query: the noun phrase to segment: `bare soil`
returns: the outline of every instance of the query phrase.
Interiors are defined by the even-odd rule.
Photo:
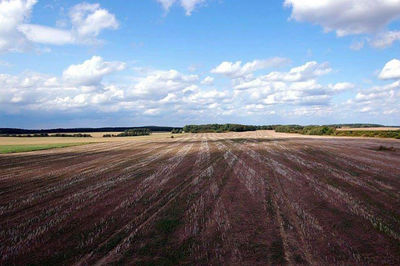
[[[350,265],[400,265],[400,141],[379,139],[311,137],[276,133],[272,131],[214,134],[188,134],[178,138],[148,138],[102,143],[27,153],[0,155],[0,264],[95,265],[117,264],[142,265],[279,265],[283,264]]]

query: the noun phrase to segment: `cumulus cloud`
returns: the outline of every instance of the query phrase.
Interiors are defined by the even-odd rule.
[[[192,13],[197,7],[206,2],[206,0],[179,0],[180,6],[185,10],[185,14],[190,17]],[[177,2],[179,2],[177,0],[157,0],[162,6],[165,11],[168,12],[172,5],[173,5]]]
[[[355,88],[355,85],[351,83],[347,82],[342,82],[334,84],[329,84],[329,88],[336,92],[346,91]]]
[[[325,32],[329,32],[334,31],[340,37],[348,35],[367,34],[371,34],[374,36],[370,42],[372,46],[380,48],[388,47],[395,41],[400,39],[399,31],[387,31],[387,26],[392,22],[400,18],[400,0],[326,0],[322,1],[306,0],[285,0],[284,6],[292,8],[291,19],[302,22],[308,22],[322,26]],[[360,42],[351,44],[351,49],[358,50],[364,46]]]
[[[201,84],[206,85],[212,85],[214,81],[214,78],[209,76],[205,77],[202,81]]]
[[[224,100],[224,99],[228,97],[229,93],[226,91],[220,91],[213,89],[214,90],[204,91],[199,91],[187,97],[187,100],[192,103],[199,104],[203,104],[203,105],[216,103]]]
[[[280,72],[274,71],[267,74],[252,78],[238,80],[234,87],[236,96],[245,100],[248,105],[255,104],[259,104],[271,106],[282,104],[316,106],[316,105],[327,106],[334,95],[342,89],[346,88],[350,85],[347,83],[324,86],[317,82],[317,77],[330,73],[331,69],[327,63],[319,63],[312,61],[297,67],[292,68],[287,72]]]
[[[379,78],[384,80],[391,79],[400,79],[400,60],[396,59],[393,59],[385,64],[379,75]]]
[[[351,99],[345,103],[343,107],[353,111],[357,111],[361,113],[365,113],[371,115],[387,115],[400,114],[398,107],[398,100],[400,96],[400,80],[392,83],[380,86],[375,86],[371,88],[364,90],[360,90],[353,99]]]
[[[114,72],[124,70],[126,65],[125,63],[116,61],[114,62],[109,62],[105,61],[100,56],[94,56],[90,59],[85,61],[81,64],[73,65],[69,66],[63,73],[63,78],[64,80],[76,85],[84,85],[88,86],[95,85],[101,82],[103,77]]]
[[[172,92],[178,91],[182,91],[198,81],[199,77],[196,75],[185,75],[175,70],[171,70],[165,71],[157,70],[159,71],[154,71],[143,77],[137,78],[135,84],[130,92],[132,96],[146,98],[152,98],[161,99],[167,95]]]
[[[332,69],[330,68],[328,63],[322,63],[320,64],[314,61],[311,61],[301,66],[293,68],[288,72],[272,72],[268,74],[268,75],[264,77],[266,80],[273,81],[283,81],[290,82],[301,81],[315,78],[322,75],[328,74]]]
[[[18,26],[18,30],[23,33],[28,40],[32,42],[37,43],[57,45],[61,45],[75,42],[75,38],[71,32],[69,31],[55,28],[44,26],[28,24],[25,24]]]
[[[353,34],[373,33],[381,30],[392,21],[400,17],[400,0],[326,0],[322,1],[306,0],[285,0],[284,5],[292,8],[291,18],[298,21],[305,21],[320,25],[327,31],[335,31],[338,36],[343,36]]]
[[[190,16],[196,7],[201,4],[205,2],[205,0],[181,0],[180,2],[182,7],[185,9],[187,17],[188,16]]]
[[[218,79],[219,89],[213,86],[213,77],[182,73],[177,70],[149,70],[135,73],[134,76],[125,76],[121,79],[104,81],[105,77],[126,68],[123,62],[105,60],[97,55],[83,62],[66,67],[65,71],[59,76],[28,72],[18,75],[0,74],[0,109],[9,112],[66,112],[105,113],[126,112],[135,117],[150,117],[149,119],[167,118],[172,112],[180,119],[190,118],[190,122],[197,121],[208,122],[201,118],[216,119],[223,117],[238,118],[250,115],[264,119],[268,116],[277,115],[290,115],[294,116],[327,114],[333,110],[340,110],[334,112],[347,112],[352,109],[368,114],[375,112],[396,113],[396,100],[400,95],[400,80],[388,85],[375,87],[365,90],[359,90],[352,100],[340,106],[336,105],[334,98],[342,92],[355,89],[355,84],[344,82],[323,85],[318,79],[332,70],[327,63],[309,62],[285,71],[254,75],[245,79],[231,78],[232,84],[224,84]]]
[[[177,0],[157,0],[157,2],[159,2],[162,6],[164,9],[164,10],[168,12],[170,8],[176,1]]]
[[[93,89],[87,91],[85,86],[79,85],[73,85],[66,82],[61,78],[45,75],[38,73],[25,73],[18,76],[0,74],[0,108],[9,112],[34,111],[50,111],[54,112],[64,110],[75,112],[83,108],[87,108],[95,110],[105,110],[115,106],[124,99],[124,90],[114,85],[97,84]]]
[[[75,5],[70,9],[69,16],[71,27],[68,29],[58,28],[41,25],[30,24],[29,21],[32,10],[37,1],[35,0],[15,0],[9,1],[0,1],[0,52],[9,51],[13,52],[18,51],[24,51],[29,47],[31,43],[36,43],[56,45],[73,44],[91,44],[98,43],[97,37],[104,29],[117,29],[119,25],[114,15],[105,9],[101,8],[99,4],[90,4],[84,3]]]
[[[0,52],[9,51],[21,51],[26,49],[29,45],[23,33],[18,30],[18,26],[28,21],[33,7],[37,1],[35,0],[6,0],[0,2]]]
[[[223,62],[215,68],[211,70],[211,73],[217,74],[221,74],[226,76],[238,78],[239,77],[243,77],[254,72],[258,70],[265,69],[270,67],[274,67],[281,66],[289,62],[289,60],[285,58],[276,57],[271,59],[261,60],[255,60],[251,62],[246,63],[242,65],[242,61],[232,62],[227,61]]]
[[[291,69],[287,72],[283,72],[273,71],[266,75],[259,76],[253,79],[241,81],[234,88],[240,90],[245,90],[250,88],[263,87],[282,87],[284,84],[297,82],[297,84],[302,84],[301,82],[313,80],[318,77],[330,73],[332,70],[328,63],[319,63],[314,61],[310,61],[301,66],[295,67]]]
[[[209,115],[216,116],[229,113],[233,107],[229,107],[228,103],[232,97],[231,92],[218,90],[208,85],[202,88],[200,83],[206,78],[201,78],[197,75],[185,74],[175,70],[154,70],[138,74],[141,76],[132,76],[116,81],[106,83],[102,81],[104,77],[124,68],[124,64],[120,62],[108,62],[96,56],[82,63],[68,67],[61,76],[46,75],[38,73],[24,73],[17,75],[0,74],[0,108],[8,113],[35,112],[50,112],[76,113],[83,112],[88,113],[92,112],[101,113],[129,112],[131,116],[150,117],[152,118],[166,116],[172,112],[181,116],[195,116],[203,113],[207,110]]]
[[[396,41],[400,40],[400,31],[386,31],[388,32],[384,32],[378,35],[372,40],[370,42],[373,47],[380,48],[385,48],[390,46]]]
[[[119,25],[114,15],[108,12],[108,10],[101,8],[99,4],[95,4],[81,3],[71,8],[70,13],[69,12],[72,25],[72,31],[75,35],[78,42],[90,42],[94,40],[99,34],[102,30],[107,29],[117,29]]]

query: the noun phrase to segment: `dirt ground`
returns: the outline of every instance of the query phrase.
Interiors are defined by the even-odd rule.
[[[400,265],[400,140],[318,137],[276,133],[272,131],[255,132],[214,134],[186,134],[174,139],[168,137],[131,139],[36,152],[0,155],[0,264],[47,264],[102,265],[119,263],[133,265],[279,265],[283,264],[348,265]]]

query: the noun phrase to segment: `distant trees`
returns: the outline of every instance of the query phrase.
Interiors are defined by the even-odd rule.
[[[171,134],[179,134],[183,133],[183,129],[181,128],[174,128],[173,130],[172,128]]]
[[[332,135],[334,134],[336,130],[334,127],[326,126],[309,126],[291,125],[287,125],[285,126],[280,126],[276,127],[275,131],[277,132],[290,133],[297,133],[307,135]]]
[[[281,126],[277,126],[275,129],[276,132],[287,133],[301,133],[304,127],[299,125],[279,125]]]
[[[371,128],[384,127],[384,125],[376,124],[366,124],[358,123],[355,123],[351,124],[338,124],[326,125],[329,126],[337,128],[347,127],[348,128]]]
[[[76,134],[66,134],[56,133],[58,134],[51,135],[49,136],[56,137],[77,137],[88,138],[93,137],[89,134],[78,133]]]
[[[254,131],[257,130],[257,126],[252,126],[236,124],[209,124],[205,125],[186,125],[183,129],[184,132],[191,133],[204,133],[211,132],[215,133],[228,132],[232,131],[235,132]]]
[[[273,130],[279,125],[264,125],[262,126],[256,126],[256,130]]]
[[[393,138],[400,139],[400,130],[395,131],[385,130],[351,130],[351,128],[348,130],[336,130],[336,128],[332,126],[311,126],[289,125],[284,126],[277,126],[275,130],[277,132],[291,133],[295,133],[307,135],[328,135],[341,136],[370,137]],[[358,126],[361,124],[352,124]],[[363,127],[368,128],[368,125]]]
[[[336,131],[335,134],[337,136],[349,136],[368,137],[374,137],[387,138],[391,138],[400,139],[400,130],[393,131],[377,130],[349,130],[341,131],[343,130],[339,131]]]
[[[80,133],[76,134],[60,134],[62,133],[53,134],[49,135],[48,133],[41,133],[39,134],[1,134],[0,137],[73,137],[86,138],[93,137],[89,134],[84,134]]]
[[[114,127],[92,128],[63,128],[49,129],[31,130],[27,129],[9,128],[0,128],[0,134],[35,134],[48,133],[46,134],[55,133],[82,133],[105,132],[122,132],[126,130],[135,129],[149,129],[153,132],[169,132],[176,127],[153,126],[144,126],[140,127]]]
[[[132,129],[126,130],[123,132],[116,135],[106,134],[103,135],[104,138],[111,137],[121,137],[138,136],[143,136],[152,134],[151,130],[146,128],[135,128],[137,129]]]

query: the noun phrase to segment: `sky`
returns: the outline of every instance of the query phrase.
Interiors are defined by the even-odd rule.
[[[123,126],[157,125],[164,126],[182,126],[188,124],[223,123],[235,123],[259,125],[286,124],[376,123],[388,125],[400,125],[400,0],[251,0],[116,0],[110,1],[12,0],[0,0],[0,127],[35,128]]]

